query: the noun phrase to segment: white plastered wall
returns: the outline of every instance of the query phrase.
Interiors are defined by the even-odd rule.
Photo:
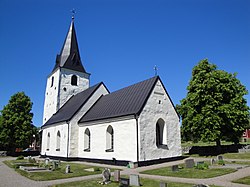
[[[59,89],[60,87],[58,96],[59,98],[58,109],[62,107],[71,96],[81,92],[82,91],[87,89],[88,87],[89,89],[89,74],[84,73],[71,70],[63,68],[61,68],[60,80],[59,87]],[[77,77],[77,85],[71,85],[71,77],[74,75],[78,76]]]
[[[136,139],[137,141],[136,132],[136,121],[133,117],[133,119],[125,119],[127,120],[105,122],[97,124],[80,124],[79,133],[79,150],[78,154],[80,158],[84,158],[101,159],[111,160],[114,158],[117,160],[130,161],[137,162],[137,148]],[[106,152],[106,131],[110,124],[113,128],[114,134],[114,152]],[[91,139],[90,148],[90,152],[84,152],[84,133],[86,128],[90,129]]]
[[[68,132],[68,124],[66,123],[60,123],[56,125],[52,125],[46,128],[46,126],[43,130],[42,137],[42,142],[41,155],[55,156],[62,157],[67,157],[67,150]],[[57,146],[57,134],[58,130],[60,133],[60,137],[61,135],[60,142],[60,150],[55,150],[57,149],[56,144]],[[50,140],[49,147],[47,147],[48,135],[49,132],[50,134]]]
[[[51,74],[47,79],[47,80],[44,105],[43,124],[44,124],[49,120],[51,116],[57,112],[66,102],[71,96],[76,94],[88,88],[89,88],[89,74],[84,73],[75,71],[68,69],[63,68],[59,68]],[[78,76],[77,77],[77,86],[75,85],[71,85],[71,77],[74,75]],[[53,82],[53,86],[51,86],[52,80],[52,76],[54,80]]]
[[[140,148],[140,152],[139,161],[155,160],[153,159],[167,158],[181,156],[181,145],[180,128],[180,124],[178,116],[168,96],[163,87],[162,83],[158,80],[155,87],[152,92],[142,112],[139,117]],[[167,145],[163,148],[158,148],[156,145],[156,124],[159,119],[163,119],[165,123],[166,131],[164,134],[165,135],[163,142]]]
[[[45,94],[44,107],[43,119],[43,123],[44,125],[55,112],[56,114],[57,109],[58,95],[60,71],[58,68],[56,71],[47,78],[46,90]],[[53,86],[51,86],[52,84],[52,76],[54,80],[53,82]]]
[[[72,157],[78,157],[78,143],[79,127],[78,122],[81,118],[99,98],[103,95],[109,94],[108,93],[108,92],[105,87],[106,86],[101,85],[95,92],[91,97],[78,112],[71,120],[70,123],[70,138],[69,156]]]

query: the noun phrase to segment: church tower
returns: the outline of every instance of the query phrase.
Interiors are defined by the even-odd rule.
[[[74,24],[74,16],[72,19],[69,30],[60,53],[56,58],[56,63],[54,68],[49,77],[48,75],[46,88],[44,105],[43,124],[45,124],[53,114],[54,114],[74,95],[88,88],[89,88],[89,80],[90,74],[86,72],[82,64],[79,51]]]

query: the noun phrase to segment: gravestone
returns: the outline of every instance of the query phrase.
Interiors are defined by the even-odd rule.
[[[167,183],[161,181],[160,183],[160,187],[167,187]]]
[[[70,165],[66,165],[65,172],[66,174],[71,172],[70,169]]]
[[[49,165],[49,158],[45,158],[45,164],[46,166]]]
[[[213,157],[210,161],[211,166],[212,165],[215,165],[216,163],[215,159]]]
[[[114,173],[114,180],[115,182],[119,182],[120,180],[120,171],[119,170],[115,170]]]
[[[119,187],[129,187],[129,179],[125,178],[120,178],[120,183]]]
[[[111,174],[110,169],[106,168],[105,168],[102,173],[103,181],[102,180],[103,184],[107,184],[111,182],[110,180]]]
[[[57,161],[53,161],[52,164],[52,170],[54,170],[58,169],[58,167],[59,163]]]
[[[186,169],[187,168],[193,168],[195,164],[194,159],[189,159],[185,160]]]
[[[132,186],[140,186],[139,175],[131,174],[129,180],[129,185]]]
[[[217,157],[218,161],[223,160],[223,156],[219,155]]]
[[[172,171],[173,172],[177,172],[179,170],[178,165],[174,165],[171,167]]]

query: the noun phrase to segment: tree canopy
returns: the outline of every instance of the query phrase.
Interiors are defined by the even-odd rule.
[[[17,148],[24,148],[28,146],[32,137],[33,128],[32,121],[33,115],[31,112],[32,107],[32,103],[29,97],[24,94],[26,93],[22,92],[18,92],[11,97],[8,104],[5,106],[1,112],[0,129],[0,145],[4,147],[10,151],[14,151],[16,147]]]
[[[180,105],[177,105],[177,110],[181,116],[182,120],[182,136],[184,140],[191,140],[195,142],[200,141],[216,141],[218,146],[220,144],[220,140],[228,140],[237,143],[243,132],[249,123],[249,108],[246,100],[244,97],[248,92],[245,86],[236,78],[236,74],[228,73],[222,70],[218,70],[215,64],[210,64],[207,59],[199,61],[198,65],[193,68],[191,79],[187,88],[187,93],[186,98],[182,99]]]

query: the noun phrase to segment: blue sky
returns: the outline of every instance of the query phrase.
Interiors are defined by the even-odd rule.
[[[0,72],[1,76],[0,87],[0,111],[5,106],[12,95],[19,91],[23,91],[32,99],[34,116],[33,123],[37,126],[42,126],[42,118],[46,79],[54,67],[56,55],[60,52],[70,24],[71,18],[70,10],[76,9],[75,24],[82,61],[86,70],[91,73],[91,85],[103,81],[111,92],[146,79],[154,76],[154,65],[158,67],[158,72],[169,93],[175,105],[186,96],[186,91],[191,75],[192,69],[201,59],[208,58],[210,62],[216,64],[219,69],[232,73],[238,73],[237,77],[250,91],[250,0],[244,0],[107,0],[70,0],[66,1],[58,0],[51,1],[47,0],[40,1],[26,0],[0,0],[0,21],[1,25],[0,32]],[[247,94],[248,106],[250,101],[250,96]]]

